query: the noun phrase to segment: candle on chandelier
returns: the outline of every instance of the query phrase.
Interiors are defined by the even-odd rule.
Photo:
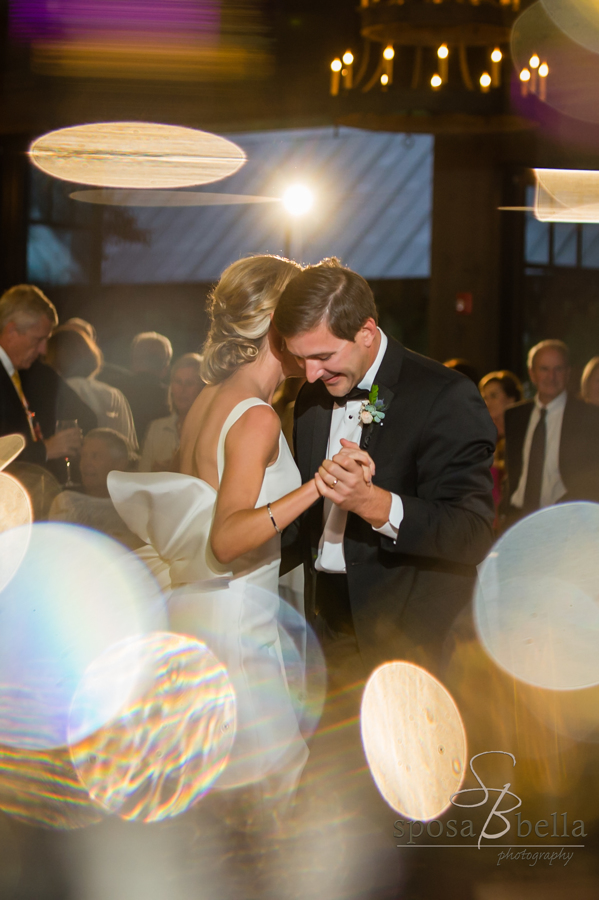
[[[331,75],[330,92],[331,96],[337,96],[339,92],[340,82],[340,74],[342,67],[341,59],[337,58],[331,62]]]
[[[541,101],[546,102],[547,77],[549,73],[549,69],[548,64],[544,62],[540,64],[538,69],[539,81],[539,97]]]
[[[344,67],[342,70],[343,83],[343,87],[348,90],[352,88],[353,80],[353,66],[354,58],[353,54],[349,49],[343,54],[342,60]]]
[[[388,45],[383,51],[383,75],[387,77],[385,84],[391,84],[393,79],[393,63],[395,52],[392,45]],[[382,83],[382,76],[381,79],[381,84]]]
[[[497,46],[491,53],[491,82],[493,87],[499,87],[501,83],[501,70],[502,52]]]
[[[530,90],[535,94],[537,90],[537,74],[540,63],[540,58],[535,52],[529,61],[529,65],[531,73],[530,86]]]
[[[434,90],[438,90],[441,86],[443,82],[439,74],[434,74],[431,79],[431,86]]]
[[[530,69],[524,68],[521,71],[519,76],[521,84],[521,94],[524,98],[528,95],[529,91],[529,84],[531,77]]]
[[[444,84],[448,79],[448,61],[449,51],[446,44],[442,44],[437,50],[437,54],[439,61],[439,76]]]
[[[492,82],[491,76],[487,72],[483,72],[480,78],[480,85],[482,93],[488,93]]]

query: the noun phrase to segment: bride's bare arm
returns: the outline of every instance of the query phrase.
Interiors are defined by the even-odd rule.
[[[225,443],[225,467],[219,490],[211,536],[212,551],[219,563],[226,564],[267,542],[276,532],[266,506],[255,508],[267,467],[276,458],[279,447],[280,422],[274,410],[264,405],[249,409],[230,430]],[[279,529],[284,529],[319,498],[314,479],[271,504],[271,511]]]

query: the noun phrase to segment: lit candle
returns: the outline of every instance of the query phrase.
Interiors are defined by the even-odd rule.
[[[340,82],[340,74],[342,66],[341,60],[337,58],[332,61],[331,66],[331,77],[330,92],[331,96],[337,96],[339,92]]]
[[[539,98],[544,102],[546,102],[546,97],[547,77],[549,73],[549,69],[547,63],[543,62],[538,68],[539,80]]]
[[[537,54],[533,54],[529,61],[529,65],[531,72],[530,86],[530,90],[534,93],[536,93],[537,87],[537,71],[540,64],[540,59]]]
[[[520,73],[519,77],[521,82],[521,93],[523,97],[527,97],[529,90],[529,83],[531,78],[531,74],[528,68],[523,68]]]
[[[388,84],[392,83],[393,77],[393,63],[395,52],[392,45],[388,45],[383,52],[383,75],[387,77],[387,81],[383,84]]]
[[[500,49],[496,47],[491,54],[491,82],[493,87],[498,87],[501,83],[501,69],[502,53]]]
[[[480,78],[480,85],[482,93],[488,93],[491,85],[492,80],[490,75],[485,71]]]
[[[434,74],[431,79],[431,85],[433,89],[433,90],[437,90],[441,87],[442,83],[443,83],[441,78],[438,74]]]
[[[389,78],[387,74],[383,73],[380,78],[380,82],[383,90],[386,90],[389,83]]]
[[[344,89],[352,89],[353,77],[353,67],[354,57],[351,51],[347,50],[343,55],[342,59],[344,67],[342,71]]]
[[[448,61],[449,51],[446,44],[443,44],[438,48],[437,53],[439,60],[439,75],[444,84],[448,79]]]

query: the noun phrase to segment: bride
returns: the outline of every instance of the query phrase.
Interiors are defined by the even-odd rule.
[[[237,700],[237,732],[229,763],[217,783],[217,789],[259,782],[264,797],[292,796],[308,755],[287,688],[277,622],[281,532],[320,498],[314,478],[304,486],[270,401],[285,377],[303,374],[285,348],[270,320],[285,285],[301,270],[296,263],[273,256],[257,256],[237,261],[226,269],[209,300],[210,329],[205,345],[202,377],[207,384],[187,415],[181,435],[181,474],[134,475],[111,473],[108,487],[119,514],[148,546],[141,551],[168,593],[170,629],[203,639],[228,671]],[[367,465],[367,455],[356,447],[345,451]]]

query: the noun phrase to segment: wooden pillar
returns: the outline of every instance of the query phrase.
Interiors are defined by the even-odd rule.
[[[475,366],[481,376],[499,364],[500,331],[499,321],[501,261],[501,215],[502,178],[498,148],[501,140],[498,136],[452,135],[437,137],[435,141],[431,267],[431,292],[429,310],[429,352],[432,357],[442,362],[453,357],[464,357]]]
[[[27,269],[28,179],[28,170],[29,164],[27,153],[29,138],[22,136],[5,136],[0,139],[0,292],[15,284],[25,282]]]

